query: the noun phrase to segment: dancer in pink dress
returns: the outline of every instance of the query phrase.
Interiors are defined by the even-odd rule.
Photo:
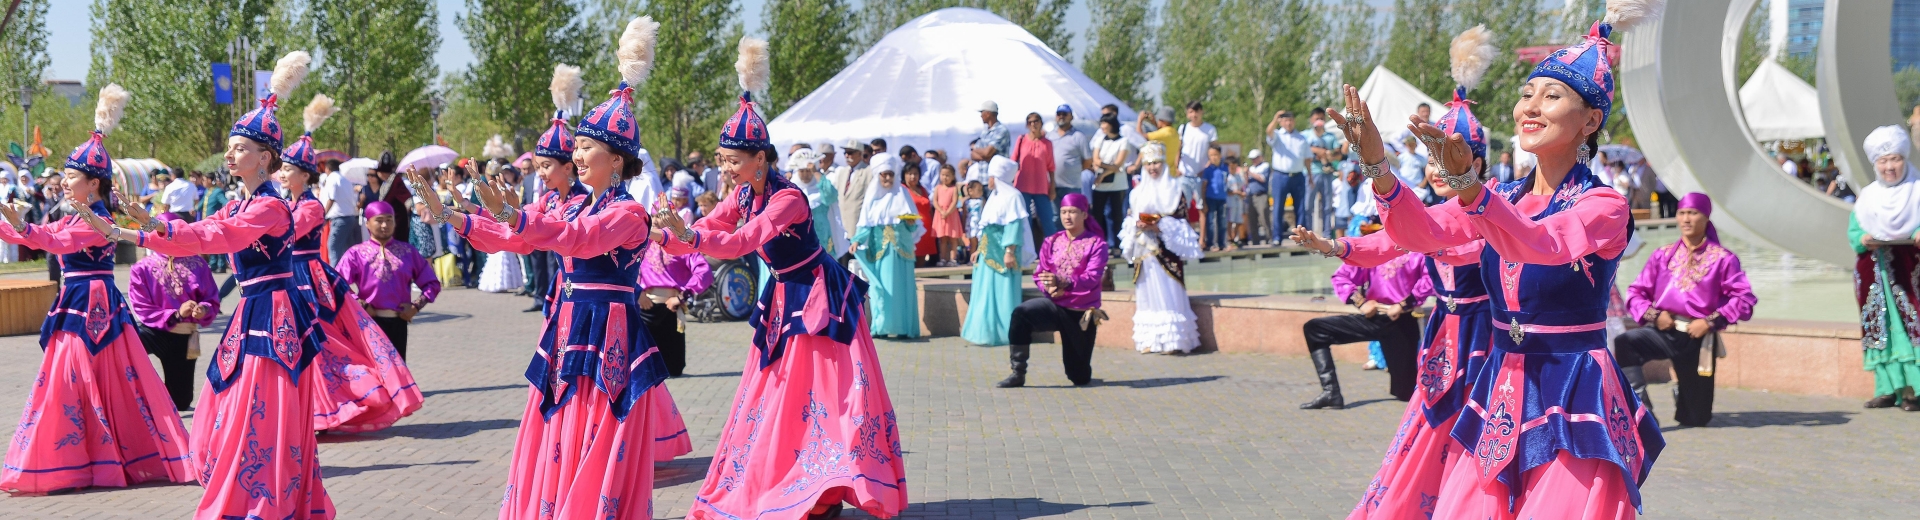
[[[311,132],[336,111],[332,98],[318,93],[303,113],[306,133],[281,153],[282,166],[274,175],[289,201],[295,201],[293,257],[294,286],[314,303],[319,326],[328,339],[308,376],[315,381],[313,424],[314,430],[353,433],[376,431],[388,427],[419,409],[424,399],[412,375],[393,344],[351,292],[344,278],[325,259],[325,208],[310,190],[319,174]]]
[[[91,487],[123,487],[148,481],[191,482],[186,431],[166,389],[139,340],[131,313],[114,281],[115,244],[74,216],[49,224],[26,224],[14,206],[0,206],[8,225],[0,230],[0,240],[58,254],[63,274],[61,290],[40,331],[43,358],[0,472],[0,489],[15,494],[42,494]],[[129,95],[116,84],[101,89],[94,134],[65,160],[62,176],[71,204],[95,219],[116,211],[105,196],[112,187],[111,161],[103,139],[119,122]]]
[[[662,383],[668,370],[639,313],[637,280],[650,229],[647,210],[626,191],[624,180],[642,173],[637,124],[632,114],[633,85],[644,80],[653,55],[653,40],[659,24],[644,16],[630,21],[621,37],[618,53],[623,80],[608,100],[589,111],[574,135],[570,157],[590,195],[582,205],[557,212],[537,208],[538,203],[516,209],[509,189],[479,182],[473,188],[486,206],[484,213],[463,215],[446,208],[430,189],[420,194],[437,222],[449,222],[479,250],[526,254],[538,249],[557,253],[563,265],[555,302],[525,376],[532,385],[517,438],[500,516],[504,520],[536,518],[651,518],[658,408],[672,406]],[[566,133],[558,120],[537,145],[549,150],[536,157],[550,162]],[[414,182],[425,186],[426,178],[413,171]]]
[[[744,37],[736,66],[744,89],[736,114],[723,126],[715,161],[739,186],[691,229],[673,212],[656,212],[654,219],[668,254],[702,253],[725,260],[755,253],[777,276],[763,290],[750,321],[756,332],[730,412],[707,474],[689,513],[689,519],[787,519],[836,517],[846,501],[872,515],[890,519],[907,505],[906,479],[896,419],[865,315],[866,287],[821,250],[805,193],[772,167],[778,161],[765,125],[749,93],[767,90],[767,49],[765,41]]]
[[[292,259],[294,235],[293,207],[268,178],[277,166],[283,136],[275,114],[278,102],[304,79],[311,58],[298,50],[280,59],[272,76],[269,96],[232,126],[224,161],[247,195],[195,224],[147,224],[154,232],[122,229],[96,216],[84,215],[87,223],[100,233],[169,255],[231,254],[242,298],[213,354],[189,443],[194,464],[206,489],[194,516],[197,520],[222,520],[231,518],[332,519],[336,511],[322,485],[311,414],[315,383],[304,374],[325,341],[314,314],[314,305],[295,284]],[[131,205],[127,211],[139,222],[150,222],[144,212]]]
[[[1435,251],[1484,239],[1482,279],[1489,290],[1492,332],[1487,361],[1468,384],[1467,410],[1460,413],[1451,435],[1461,443],[1461,452],[1452,456],[1433,512],[1435,518],[1633,518],[1640,504],[1639,490],[1664,444],[1657,422],[1633,396],[1606,343],[1605,321],[1612,279],[1633,229],[1626,201],[1583,165],[1612,109],[1613,81],[1607,56],[1614,24],[1624,27],[1657,10],[1637,0],[1612,0],[1606,21],[1596,24],[1582,43],[1556,52],[1535,68],[1513,110],[1521,147],[1537,154],[1539,166],[1526,178],[1485,187],[1476,182],[1472,149],[1457,127],[1442,129],[1420,120],[1410,126],[1443,161],[1438,176],[1460,195],[1428,209],[1386,169],[1384,147],[1356,88],[1344,87],[1347,109],[1334,117],[1361,146],[1362,173],[1371,178],[1385,228],[1394,242],[1412,251]]]

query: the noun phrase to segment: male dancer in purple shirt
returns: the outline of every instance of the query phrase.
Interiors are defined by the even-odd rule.
[[[391,341],[404,361],[407,355],[408,325],[421,308],[435,300],[441,288],[440,282],[426,259],[406,240],[394,240],[397,222],[393,208],[386,201],[374,201],[364,210],[371,239],[349,249],[337,267],[342,277],[355,287],[355,294],[365,305],[369,314]],[[413,298],[412,289],[417,285],[422,293],[419,298]]]
[[[1045,296],[1027,300],[1013,310],[1009,324],[1010,356],[1012,375],[996,384],[1001,388],[1024,387],[1032,334],[1036,332],[1059,331],[1065,373],[1074,386],[1085,386],[1091,383],[1091,359],[1099,323],[1106,315],[1100,310],[1102,282],[1107,265],[1109,245],[1105,239],[1106,233],[1097,223],[1089,220],[1089,204],[1086,195],[1072,193],[1063,197],[1059,217],[1064,230],[1054,234],[1041,243],[1033,278]]]
[[[130,271],[127,303],[138,323],[138,333],[147,351],[159,358],[166,387],[178,411],[192,410],[193,404],[194,370],[197,357],[192,341],[199,328],[210,326],[220,310],[216,287],[209,265],[199,256],[172,257],[155,251],[134,264]],[[164,222],[184,222],[177,214],[162,213],[155,217]]]
[[[1614,356],[1636,394],[1650,408],[1642,366],[1646,360],[1671,359],[1677,382],[1675,420],[1684,426],[1703,427],[1712,419],[1715,357],[1724,355],[1717,333],[1732,323],[1749,319],[1757,302],[1736,255],[1720,245],[1714,226],[1708,221],[1713,205],[1706,194],[1691,193],[1679,200],[1675,217],[1683,239],[1654,251],[1635,281],[1628,287],[1627,312],[1643,326],[1620,335],[1614,339]]]
[[[1412,314],[1434,293],[1422,254],[1408,253],[1376,267],[1359,267],[1345,263],[1335,271],[1331,280],[1335,294],[1340,300],[1358,308],[1359,314],[1342,314],[1311,319],[1304,324],[1303,331],[1324,392],[1314,400],[1300,406],[1304,409],[1344,409],[1344,399],[1341,393],[1330,348],[1334,344],[1368,341],[1380,341],[1390,375],[1390,393],[1401,402],[1412,398],[1417,373],[1416,352],[1421,336],[1419,324]]]

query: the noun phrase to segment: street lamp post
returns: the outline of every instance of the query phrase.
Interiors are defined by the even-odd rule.
[[[430,96],[430,111],[432,122],[432,136],[431,134],[429,145],[433,145],[438,144],[438,135],[437,120],[441,113],[444,107],[444,101],[437,93]]]
[[[22,116],[23,124],[23,136],[21,142],[25,145],[31,146],[31,127],[28,115],[32,102],[32,96],[33,92],[30,83],[23,83],[19,90],[20,102],[23,112]]]

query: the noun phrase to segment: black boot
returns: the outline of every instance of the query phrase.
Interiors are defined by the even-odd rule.
[[[1300,409],[1316,409],[1329,408],[1339,410],[1344,409],[1344,401],[1337,378],[1334,361],[1330,349],[1316,349],[1311,351],[1311,358],[1314,363],[1323,391],[1316,399],[1300,405]]]
[[[1884,408],[1893,407],[1897,401],[1893,394],[1888,394],[1876,397],[1866,402],[1865,407],[1870,409],[1877,408]]]
[[[1647,384],[1644,376],[1643,367],[1639,366],[1623,366],[1621,369],[1629,383],[1632,392],[1638,397],[1642,404],[1647,410],[1650,415],[1653,411],[1650,396],[1646,389]]]
[[[1024,386],[1025,376],[1028,366],[1028,361],[1030,350],[1030,344],[1010,344],[1009,349],[1009,355],[1012,374],[996,384],[997,388],[1015,388]]]

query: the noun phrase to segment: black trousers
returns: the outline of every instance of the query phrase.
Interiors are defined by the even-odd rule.
[[[192,408],[194,379],[196,361],[187,358],[188,349],[191,336],[158,329],[154,329],[143,324],[137,324],[138,335],[147,352],[156,356],[160,361],[163,380],[177,411],[185,411]]]
[[[409,323],[404,319],[397,317],[386,317],[372,316],[373,321],[386,335],[404,362],[407,357],[408,331]]]
[[[1330,349],[1330,345],[1366,341],[1380,341],[1390,377],[1390,393],[1396,400],[1409,401],[1415,389],[1417,372],[1417,345],[1421,335],[1418,322],[1411,314],[1404,313],[1397,319],[1390,319],[1382,312],[1372,317],[1350,314],[1321,317],[1307,321],[1302,330],[1310,350]]]
[[[1107,191],[1094,190],[1091,199],[1092,218],[1103,226],[1107,233],[1107,239],[1110,244],[1118,244],[1118,232],[1125,220],[1129,190]]]
[[[678,329],[677,315],[662,304],[656,304],[638,311],[646,324],[649,334],[660,351],[670,376],[677,377],[682,376],[686,365],[686,334]]]
[[[1668,359],[1672,362],[1676,379],[1674,420],[1685,426],[1706,426],[1712,418],[1712,404],[1714,393],[1714,377],[1698,375],[1701,339],[1693,338],[1677,326],[1671,330],[1658,330],[1652,327],[1644,327],[1628,331],[1614,339],[1614,355],[1620,367],[1639,367],[1649,360]]]
[[[1059,332],[1065,376],[1075,385],[1085,385],[1091,381],[1091,360],[1098,329],[1098,323],[1091,324],[1085,331],[1080,328],[1081,319],[1088,311],[1074,311],[1058,305],[1049,298],[1041,297],[1027,300],[1012,310],[1009,328],[1010,346],[1009,350],[1010,360],[1023,371],[1030,354],[1030,343],[1033,332]]]

